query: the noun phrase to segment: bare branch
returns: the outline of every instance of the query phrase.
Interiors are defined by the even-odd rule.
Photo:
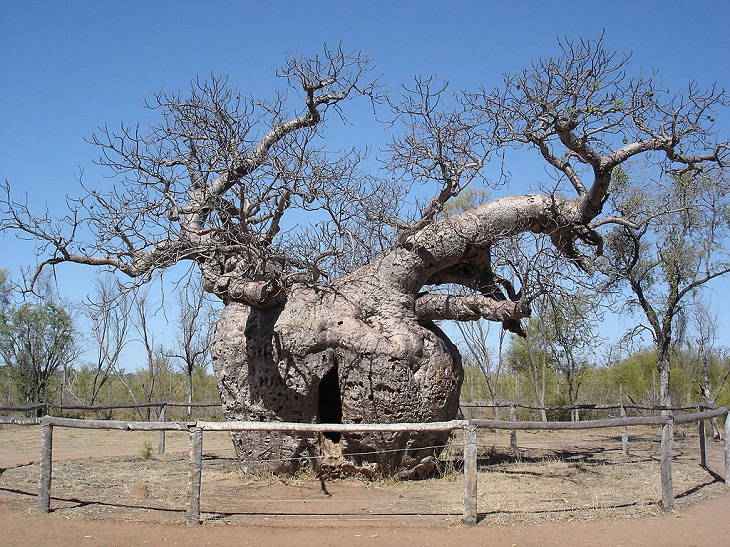
[[[514,302],[494,299],[481,296],[462,296],[431,294],[425,294],[418,297],[416,301],[416,315],[419,320],[424,321],[440,320],[473,321],[481,318],[503,323],[506,330],[524,335],[519,320],[530,316],[529,306],[523,301]]]

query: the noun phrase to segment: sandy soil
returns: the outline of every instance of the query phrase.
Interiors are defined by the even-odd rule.
[[[521,461],[499,459],[499,448],[509,442],[504,436],[480,437],[480,452],[494,456],[479,478],[480,524],[471,528],[460,523],[463,484],[459,472],[448,473],[445,478],[414,483],[337,481],[322,484],[308,476],[284,480],[274,477],[245,478],[236,470],[227,436],[205,435],[202,504],[204,525],[196,527],[185,526],[187,435],[168,433],[166,454],[142,458],[145,446],[157,447],[156,433],[82,431],[56,428],[54,435],[54,471],[51,514],[40,514],[35,510],[41,433],[34,427],[0,426],[0,545],[353,545],[450,545],[543,546],[547,545],[676,546],[730,546],[730,490],[716,479],[724,465],[721,443],[709,442],[711,473],[698,467],[697,438],[683,432],[675,443],[675,490],[678,495],[676,510],[664,514],[657,506],[656,432],[645,432],[632,438],[632,456],[622,457],[615,432],[584,433],[579,439],[557,435],[520,433]]]

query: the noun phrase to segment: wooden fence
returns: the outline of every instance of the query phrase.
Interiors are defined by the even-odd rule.
[[[221,403],[196,403],[176,402],[156,401],[158,402],[110,404],[84,405],[63,405],[51,403],[38,403],[20,406],[0,406],[0,412],[36,413],[40,410],[50,416],[52,411],[86,411],[97,412],[107,410],[124,410],[148,408],[155,408],[159,422],[166,422],[167,408],[216,408],[221,409]],[[158,454],[165,454],[166,438],[165,429],[155,429],[159,432],[158,439]],[[17,424],[23,423],[30,424],[40,423],[40,418],[32,418],[13,422]]]
[[[97,412],[105,410],[125,410],[148,408],[155,408],[161,421],[163,421],[167,408],[216,408],[221,409],[221,402],[209,403],[195,403],[179,402],[153,401],[142,403],[126,403],[104,404],[87,405],[77,404],[63,404],[47,403],[43,402],[18,406],[8,406],[0,405],[0,412],[35,413],[39,413],[42,415],[52,415],[56,411],[86,411]]]
[[[201,524],[200,503],[203,434],[207,431],[258,431],[300,433],[321,433],[333,431],[346,433],[420,431],[453,431],[461,429],[463,433],[464,478],[463,523],[470,525],[476,524],[478,519],[477,496],[477,432],[480,427],[513,431],[520,430],[570,430],[650,425],[661,426],[661,451],[660,462],[663,509],[670,510],[674,505],[674,492],[672,482],[672,447],[675,424],[700,423],[700,448],[702,465],[706,466],[706,449],[703,424],[705,420],[725,416],[725,484],[730,486],[730,421],[727,408],[718,408],[695,413],[660,416],[625,417],[575,422],[508,421],[498,420],[454,420],[446,422],[382,424],[305,424],[277,422],[149,422],[86,420],[46,416],[42,418],[24,418],[0,416],[0,424],[35,425],[40,424],[43,441],[37,508],[42,512],[50,512],[52,472],[52,443],[54,427],[97,429],[111,429],[131,431],[187,431],[189,435],[189,457],[187,519],[189,525]]]
[[[711,410],[716,407],[698,404],[683,406],[666,407],[658,405],[650,405],[631,403],[581,403],[573,405],[543,406],[528,405],[515,402],[501,402],[491,403],[474,401],[476,402],[460,402],[459,408],[465,419],[475,419],[477,416],[466,416],[470,414],[476,414],[478,410],[489,409],[507,409],[511,420],[515,422],[519,409],[534,414],[541,412],[550,413],[567,412],[575,410],[594,414],[606,414],[611,415],[614,410],[622,417],[627,415],[627,411],[633,410],[651,413],[655,415],[685,411]]]

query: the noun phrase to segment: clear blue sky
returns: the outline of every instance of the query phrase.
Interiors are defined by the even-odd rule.
[[[393,87],[415,74],[435,74],[461,89],[496,85],[503,72],[514,72],[528,65],[533,58],[556,54],[558,36],[596,38],[605,30],[607,47],[633,53],[634,67],[659,70],[659,81],[679,91],[692,79],[707,87],[714,82],[730,88],[730,1],[519,1],[346,1],[151,1],[57,1],[3,0],[0,4],[0,179],[9,181],[17,197],[27,192],[33,205],[56,210],[66,194],[76,194],[75,178],[83,167],[89,182],[100,174],[90,165],[97,151],[84,141],[100,124],[145,121],[147,114],[140,106],[157,89],[184,90],[195,75],[229,74],[231,83],[247,94],[269,98],[280,83],[272,75],[287,53],[316,53],[324,43],[343,43],[345,49],[358,49],[373,58],[384,83]],[[15,274],[19,265],[33,261],[32,245],[5,237],[0,238],[0,265]],[[62,295],[78,300],[88,291],[90,271],[70,267],[58,275]],[[519,171],[520,176],[530,177],[529,168],[541,170],[538,164]],[[352,138],[369,143],[371,134],[358,134]],[[516,180],[516,191],[530,184],[530,180]],[[371,135],[374,146],[381,144],[383,135]],[[359,131],[355,119],[351,131]]]

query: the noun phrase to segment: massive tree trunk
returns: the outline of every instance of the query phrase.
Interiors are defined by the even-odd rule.
[[[463,375],[460,358],[455,348],[434,324],[427,328],[410,319],[395,329],[396,317],[379,337],[367,323],[357,317],[360,311],[348,292],[332,293],[316,288],[295,290],[283,309],[253,310],[237,303],[227,306],[219,323],[214,348],[214,365],[228,419],[264,421],[277,420],[306,423],[363,423],[435,421],[452,419],[456,414]],[[381,472],[389,474],[402,468],[424,473],[433,469],[433,457],[448,438],[448,434],[427,432],[419,434],[381,434],[332,436],[340,442],[342,452],[356,464],[377,463]],[[257,462],[273,461],[275,467],[292,470],[308,462],[300,459],[320,455],[318,438],[248,433],[233,436],[239,458],[249,470]],[[362,322],[361,326],[353,328],[345,341],[336,340],[338,327]],[[394,343],[402,346],[397,355],[389,353]],[[331,338],[331,345],[322,338]]]
[[[356,423],[429,422],[455,418],[463,373],[459,352],[432,320],[481,316],[497,321],[510,322],[529,315],[527,304],[486,295],[488,286],[477,287],[483,296],[458,297],[420,292],[424,285],[458,278],[458,268],[473,265],[496,240],[527,230],[541,232],[555,224],[556,211],[576,211],[571,202],[556,203],[553,197],[523,196],[498,200],[468,213],[434,223],[402,240],[401,244],[350,275],[330,284],[296,285],[270,305],[254,307],[240,303],[228,303],[217,326],[212,358],[228,419],[264,421],[275,420],[306,423]],[[450,433],[422,432],[414,433],[330,435],[350,463],[373,471],[404,476],[421,476],[430,472]],[[317,437],[245,433],[234,435],[234,444],[245,469],[251,470],[259,462],[273,462],[275,467],[295,470],[320,451]]]
[[[460,358],[454,346],[432,322],[422,324],[416,319],[415,294],[396,288],[395,264],[382,264],[328,286],[299,286],[290,291],[285,302],[270,308],[258,309],[239,304],[228,304],[218,325],[214,348],[214,365],[229,419],[260,420],[279,420],[304,423],[321,422],[362,423],[439,421],[455,418],[463,375]],[[378,464],[377,471],[389,474],[402,469],[415,473],[427,473],[433,469],[434,457],[448,438],[448,433],[346,435],[339,440],[342,451],[355,465]],[[239,458],[244,462],[275,461],[277,468],[294,469],[307,461],[300,459],[318,455],[318,438],[250,433],[233,436]],[[402,250],[403,257],[414,255]]]

